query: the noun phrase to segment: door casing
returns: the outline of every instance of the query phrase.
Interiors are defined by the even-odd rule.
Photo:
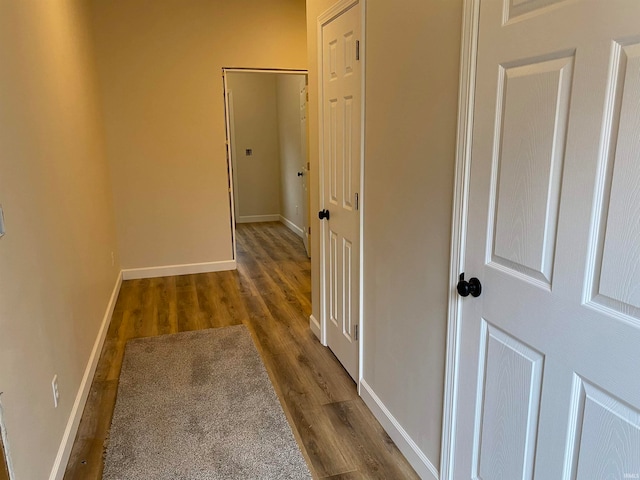
[[[363,293],[364,289],[363,258],[364,231],[363,222],[365,211],[364,171],[365,137],[365,112],[366,42],[366,0],[340,0],[318,17],[317,24],[317,40],[318,76],[321,76],[323,68],[323,55],[322,51],[323,41],[323,27],[331,21],[355,5],[359,3],[361,7],[361,38],[360,45],[361,81],[361,137],[360,154],[359,227],[359,240],[360,244],[359,263],[359,316],[358,320],[359,330],[358,380],[357,385],[359,394],[363,377],[363,359],[365,331]],[[319,261],[320,267],[320,334],[319,338],[322,345],[327,346],[326,303],[327,294],[325,286],[325,240],[321,230],[325,227],[320,225],[319,234],[314,237],[319,239],[320,255]],[[324,151],[323,141],[319,141],[319,205],[324,205]],[[322,106],[324,99],[322,82],[319,82],[318,89],[319,94],[318,105],[318,120],[320,139],[322,138],[323,114]],[[310,322],[313,331],[313,318]]]
[[[227,73],[262,73],[303,75],[308,76],[308,70],[283,69],[251,68],[238,68],[222,67],[223,91],[225,106],[226,149],[227,157],[228,179],[229,196],[231,217],[232,249],[233,261],[237,263],[236,230],[236,218],[235,205],[237,184],[234,178],[234,164],[235,156],[231,127],[233,105],[227,80]],[[307,153],[307,162],[308,160],[308,151]]]
[[[443,418],[440,467],[440,480],[453,480],[453,468],[455,441],[455,415],[457,403],[458,363],[460,348],[461,300],[455,288],[459,273],[464,271],[464,254],[466,246],[467,220],[470,173],[475,86],[480,4],[480,0],[463,0],[463,13],[457,124],[455,173],[449,281],[448,314],[445,373],[445,385],[443,403]]]

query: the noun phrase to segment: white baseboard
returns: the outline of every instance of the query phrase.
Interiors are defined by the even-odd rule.
[[[240,216],[236,217],[236,223],[250,223],[269,222],[280,221],[280,214],[271,214],[269,215],[264,215],[244,216]]]
[[[304,234],[304,230],[296,225],[295,223],[281,215],[279,217],[279,221],[289,228],[292,231],[302,238]]]
[[[310,328],[311,330],[320,341],[321,339],[321,329],[320,324],[316,318],[312,314],[310,317]]]
[[[90,390],[97,365],[111,320],[122,282],[122,272],[120,272],[117,278],[91,353],[68,420],[50,475],[49,480],[61,480],[64,475],[74,442],[79,425]]]
[[[200,263],[193,264],[175,265],[152,267],[126,269],[122,270],[123,280],[138,279],[152,278],[179,275],[205,273],[232,270],[236,270],[237,266],[235,259],[234,260],[224,261]]]
[[[363,378],[360,383],[360,395],[368,407],[389,435],[417,473],[424,480],[439,480],[439,471],[422,451],[418,447],[408,434],[393,416],[365,380]]]

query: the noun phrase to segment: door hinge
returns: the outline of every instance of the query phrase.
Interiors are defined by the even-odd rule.
[[[308,234],[311,235],[311,228],[309,225],[308,230]]]
[[[359,327],[356,323],[356,325],[354,325],[354,337],[355,341],[358,341],[359,339]]]
[[[355,206],[356,210],[359,210],[359,193],[356,192],[355,195]]]
[[[310,171],[310,164],[311,163],[307,162],[306,167],[307,171]]]
[[[360,41],[358,40],[356,40],[356,60],[360,60]]]

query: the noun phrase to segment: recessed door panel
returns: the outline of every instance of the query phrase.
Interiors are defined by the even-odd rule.
[[[609,393],[589,383],[580,380],[581,384],[574,401],[577,406],[578,415],[575,426],[576,447],[572,452],[572,469],[565,477],[584,480],[616,478],[625,479],[640,478],[640,412],[624,403]]]
[[[564,0],[507,0],[503,3],[505,4],[504,21],[505,23],[518,17],[527,14],[533,14],[555,4],[559,3]]]
[[[354,104],[353,97],[349,96],[344,99],[344,151],[343,174],[343,208],[353,210],[353,162],[359,160],[353,158],[353,141],[354,113],[353,106]]]
[[[328,133],[329,137],[328,152],[329,174],[327,179],[329,183],[329,202],[335,205],[338,203],[338,156],[342,153],[339,148],[338,113],[338,100],[333,98],[329,100],[328,116],[329,118]]]
[[[495,176],[498,182],[494,183],[495,220],[492,261],[547,285],[551,286],[560,196],[573,58],[567,57],[529,64],[500,68],[500,82],[498,90],[503,92],[498,103],[496,127]]]
[[[339,290],[338,277],[339,273],[338,266],[339,262],[338,255],[338,236],[335,232],[331,231],[329,233],[329,285],[329,316],[330,320],[335,326],[339,326],[339,301]]]
[[[330,81],[335,81],[338,77],[338,57],[337,59],[338,51],[338,43],[336,38],[329,43],[329,49],[328,53],[329,57],[329,64],[330,66],[327,72]]]
[[[354,56],[352,54],[355,50],[354,31],[349,31],[343,35],[343,41],[344,53],[343,57],[344,61],[344,75],[349,75],[353,73],[353,64],[355,60]]]
[[[615,45],[613,62],[618,68],[612,70],[611,87],[611,119],[605,125],[609,140],[609,148],[604,150],[606,175],[598,200],[602,212],[597,233],[594,237],[599,243],[595,252],[596,256],[594,278],[596,284],[594,301],[618,312],[640,321],[640,169],[638,163],[640,147],[640,44],[625,45]]]
[[[478,384],[480,388],[476,410],[476,418],[481,420],[476,434],[475,449],[475,477],[485,479],[532,479],[543,368],[543,356],[539,353],[498,329],[483,320],[482,324],[480,369]]]
[[[353,265],[353,246],[352,242],[345,238],[343,238],[342,259],[342,274],[344,287],[342,291],[343,297],[343,320],[342,325],[343,329],[342,333],[351,340],[352,336],[352,307]]]

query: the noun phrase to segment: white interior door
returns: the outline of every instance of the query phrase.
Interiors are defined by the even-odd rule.
[[[300,78],[300,117],[301,147],[300,157],[301,159],[300,172],[302,173],[301,182],[302,212],[303,234],[303,242],[308,257],[310,257],[309,213],[309,176],[307,142],[307,76]]]
[[[323,187],[322,191],[321,208],[329,212],[330,217],[321,222],[323,240],[324,298],[323,315],[328,345],[355,381],[358,377],[358,336],[360,272],[360,228],[359,205],[361,148],[361,70],[357,50],[360,37],[361,16],[359,2],[322,27],[322,118],[321,122]]]
[[[640,3],[636,0],[561,1],[547,0],[486,0],[481,1],[465,263],[466,275],[481,278],[482,296],[462,298],[454,467],[453,478],[493,479],[586,480],[640,478]]]

